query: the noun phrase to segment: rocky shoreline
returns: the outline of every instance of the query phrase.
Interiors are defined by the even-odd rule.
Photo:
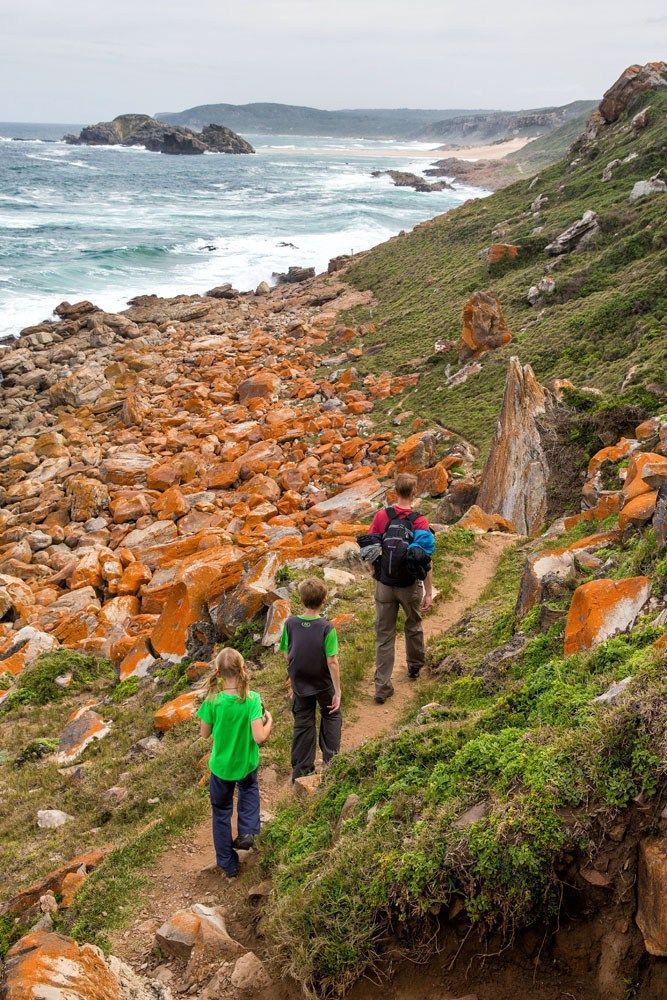
[[[206,152],[217,152],[233,154],[250,154],[256,152],[251,144],[225,126],[214,124],[206,125],[200,133],[186,127],[169,125],[143,114],[119,115],[111,121],[85,126],[78,135],[67,134],[62,139],[70,145],[102,145],[143,146],[150,151],[174,155],[200,155]]]

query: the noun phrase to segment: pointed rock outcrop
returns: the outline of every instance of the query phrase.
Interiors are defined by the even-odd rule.
[[[544,524],[547,508],[548,461],[541,441],[540,422],[546,418],[553,406],[553,396],[537,381],[530,365],[522,366],[517,357],[510,359],[503,401],[494,439],[482,477],[477,503],[482,510],[490,514],[499,514],[513,524],[519,533],[530,535],[538,531]]]

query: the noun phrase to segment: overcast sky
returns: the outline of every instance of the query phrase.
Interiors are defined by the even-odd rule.
[[[667,58],[667,18],[662,0],[479,0],[201,0],[0,0],[0,120],[88,123],[128,112],[176,111],[201,103],[269,101],[326,107],[526,108],[600,96],[627,64]]]

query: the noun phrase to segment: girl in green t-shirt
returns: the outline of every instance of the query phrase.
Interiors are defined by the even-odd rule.
[[[202,736],[214,739],[209,761],[213,837],[217,866],[230,877],[237,876],[239,863],[237,849],[249,849],[260,829],[260,802],[258,781],[259,747],[269,736],[273,723],[271,713],[263,711],[260,694],[249,690],[249,677],[243,657],[236,649],[226,648],[217,653],[207,695],[198,712]],[[238,785],[237,817],[238,836],[232,840],[231,823],[234,793]]]

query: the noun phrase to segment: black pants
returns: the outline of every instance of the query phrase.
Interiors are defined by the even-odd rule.
[[[342,717],[340,709],[333,712],[328,709],[334,698],[334,691],[332,687],[327,691],[308,696],[292,694],[292,710],[294,718],[294,726],[291,757],[293,779],[313,772],[315,766],[317,719],[317,707],[319,703],[320,713],[319,744],[324,762],[328,763],[340,749],[342,725]]]

